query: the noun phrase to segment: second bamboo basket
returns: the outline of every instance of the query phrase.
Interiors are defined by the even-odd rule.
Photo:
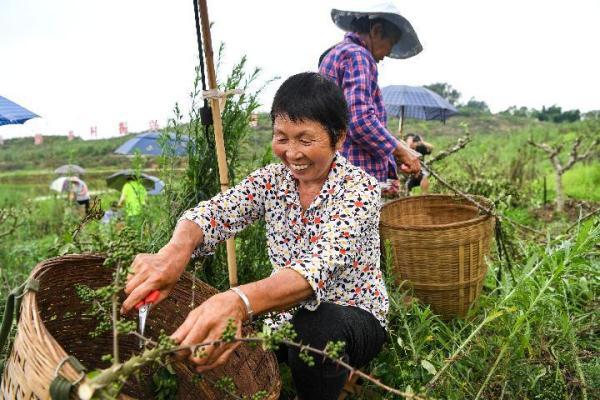
[[[472,203],[462,198],[446,195],[427,195],[402,198],[386,204],[382,209],[380,223],[380,233],[383,241],[390,241],[393,249],[394,274],[397,282],[408,281],[413,288],[415,296],[425,303],[431,305],[433,311],[444,319],[450,319],[456,316],[463,317],[480,294],[487,269],[485,257],[489,255],[490,246],[494,230],[494,217],[483,213]],[[488,208],[492,207],[489,201],[482,197],[472,196],[481,204]]]

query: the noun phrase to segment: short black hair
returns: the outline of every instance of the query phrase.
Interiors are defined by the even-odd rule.
[[[351,22],[351,28],[353,32],[358,33],[369,33],[374,24],[381,23],[382,25],[382,38],[392,37],[398,40],[401,38],[401,31],[396,25],[389,21],[383,18],[376,18],[370,19],[367,15],[362,17],[356,18]]]
[[[422,141],[421,137],[418,134],[414,133],[409,133],[405,136],[405,140],[406,140],[411,137],[412,137],[414,142],[418,142]]]
[[[342,91],[335,83],[314,72],[305,72],[291,76],[280,86],[275,95],[270,113],[272,124],[278,116],[286,118],[293,122],[313,121],[322,125],[329,135],[332,148],[334,148],[340,137],[347,129],[349,117],[347,104]]]

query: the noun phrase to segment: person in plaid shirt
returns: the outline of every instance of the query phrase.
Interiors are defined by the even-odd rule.
[[[380,10],[362,10],[357,12],[332,10],[332,17],[337,26],[347,31],[342,42],[338,43],[321,56],[319,73],[337,84],[343,91],[349,107],[350,119],[347,138],[344,143],[341,152],[351,163],[363,169],[378,180],[384,190],[391,185],[388,180],[397,181],[396,157],[402,162],[402,171],[409,173],[418,173],[420,169],[418,155],[410,151],[406,144],[394,137],[386,128],[387,119],[381,91],[378,85],[378,76],[377,63],[387,56],[395,58],[406,58],[419,52],[421,47],[411,26],[397,11],[393,5],[388,5],[388,9]]]

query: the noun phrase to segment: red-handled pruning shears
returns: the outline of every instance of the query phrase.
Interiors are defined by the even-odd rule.
[[[160,294],[159,290],[153,290],[149,295],[145,297],[145,299],[136,304],[134,308],[138,309],[139,315],[139,333],[143,338],[146,321],[147,316],[150,310],[152,305],[157,301]],[[140,338],[139,347],[142,348],[143,346],[143,340],[144,339]]]

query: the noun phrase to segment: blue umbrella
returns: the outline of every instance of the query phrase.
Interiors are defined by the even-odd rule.
[[[154,182],[154,187],[149,190],[148,191],[148,195],[157,195],[161,193],[165,185],[164,182],[160,179],[156,177],[148,175],[148,178]]]
[[[156,156],[162,154],[163,150],[162,146],[167,146],[172,149],[175,155],[182,156],[187,154],[187,145],[189,140],[187,137],[183,137],[178,140],[174,133],[169,133],[169,139],[163,144],[159,139],[161,133],[154,131],[140,134],[126,142],[114,151],[118,154],[133,155],[138,151],[144,155],[152,155]]]
[[[383,100],[387,113],[400,118],[400,134],[402,131],[402,126],[405,118],[411,118],[425,120],[438,120],[445,122],[447,118],[458,113],[458,110],[454,107],[446,100],[436,93],[426,88],[418,86],[394,85],[382,88]]]
[[[26,109],[2,96],[0,96],[0,125],[17,124],[22,124],[28,120],[34,118],[39,117],[38,115]]]

